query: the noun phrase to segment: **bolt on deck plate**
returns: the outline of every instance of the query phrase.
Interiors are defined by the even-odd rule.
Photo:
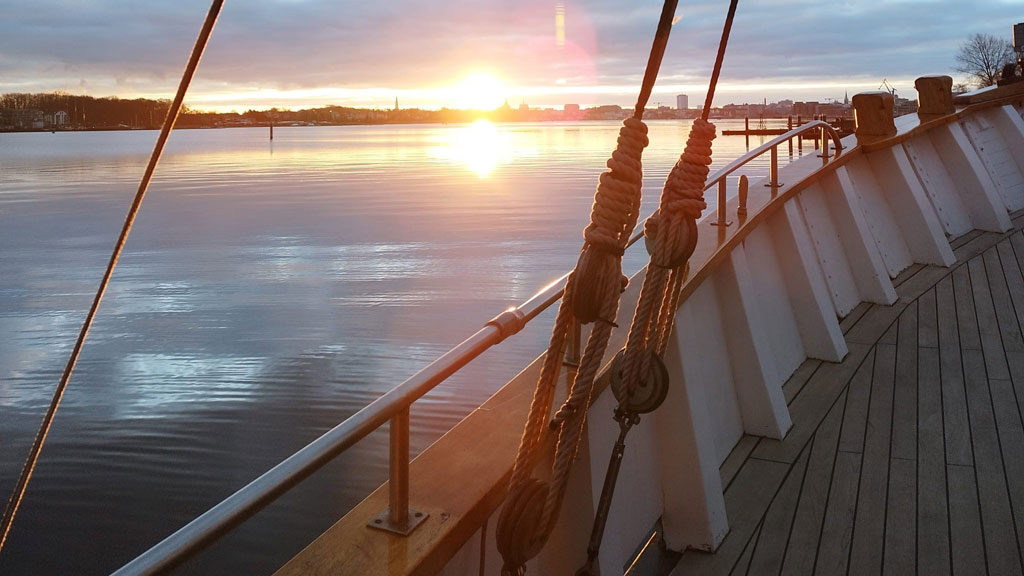
[[[429,514],[410,509],[408,512],[408,521],[404,526],[395,524],[390,520],[390,509],[385,509],[369,521],[367,526],[373,528],[401,535],[406,536],[413,532],[419,525],[429,517]]]

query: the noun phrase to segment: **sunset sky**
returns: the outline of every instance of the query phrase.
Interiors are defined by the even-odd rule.
[[[511,2],[475,0],[354,2],[334,0],[228,0],[186,102],[193,108],[224,111],[274,107],[299,108],[332,104],[365,107],[391,107],[397,96],[402,107],[467,107],[527,103],[532,106],[560,106],[566,103],[632,105],[645,64],[662,2],[650,0],[526,0]],[[969,34],[982,31],[1009,39],[1012,24],[1024,19],[1024,0],[741,0],[715,104],[782,99],[823,100],[878,88],[884,77],[905,97],[915,97],[912,79],[923,74],[951,73],[957,47]],[[171,97],[209,2],[205,0],[42,0],[7,3],[0,24],[0,92],[66,91],[96,96]],[[652,104],[674,105],[676,93],[689,93],[692,107],[702,100],[728,3],[682,0]]]

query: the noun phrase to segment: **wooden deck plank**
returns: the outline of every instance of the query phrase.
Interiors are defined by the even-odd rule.
[[[1016,306],[1010,292],[1008,278],[1011,274],[1015,273],[1019,275],[1019,271],[1010,271],[1004,274],[1002,252],[1009,247],[1008,243],[1004,242],[998,245],[997,249],[991,250],[984,254],[985,269],[988,280],[988,286],[992,300],[1004,351],[1024,352],[1024,336],[1021,331],[1019,318],[1015,311]],[[1010,259],[1011,263],[1015,264],[1015,260]],[[995,377],[990,373],[989,378]],[[1018,285],[1017,289],[1024,288]],[[1019,304],[1024,305],[1024,300]]]
[[[760,439],[759,437],[744,434],[730,453],[720,467],[721,482],[723,489],[727,489],[729,485],[733,480],[743,464]]]
[[[844,334],[848,333],[863,316],[873,305],[869,302],[862,302],[852,309],[849,314],[840,321],[840,328]]]
[[[889,480],[883,558],[883,574],[902,575],[915,573],[916,565],[917,527],[916,523],[917,481],[917,463],[913,460],[892,457],[890,461]]]
[[[759,524],[753,536],[748,543],[735,566],[730,573],[730,576],[746,576],[749,571],[751,560],[756,543],[759,539],[762,528]]]
[[[839,450],[859,453],[863,452],[865,434],[871,390],[871,382],[876,351],[873,347],[867,358],[850,381],[839,444]]]
[[[898,287],[927,266],[923,264],[913,264],[901,272],[894,278],[892,280],[894,287]]]
[[[841,451],[836,454],[835,468],[816,560],[815,572],[819,574],[846,574],[849,560],[849,546],[854,530],[854,518],[857,501],[858,480],[860,476],[861,454]]]
[[[940,370],[942,389],[943,423],[946,459],[948,464],[973,466],[973,457],[971,453],[970,433],[964,389],[962,364],[960,350],[957,317],[955,307],[952,280],[947,277],[938,284],[936,288]]]
[[[838,441],[847,397],[844,393],[832,407],[813,438],[805,477],[790,535],[789,542],[783,565],[782,576],[795,576],[813,573],[818,546],[820,539],[838,445]]]
[[[989,379],[989,383],[992,396],[992,400],[1009,495],[1017,534],[1018,549],[1024,552],[1024,430],[1013,385],[1010,381]]]
[[[982,234],[982,231],[978,230],[973,230],[966,233],[955,239],[951,242],[951,246],[955,251],[968,242],[976,238]]]
[[[895,321],[899,315],[906,308],[907,302],[900,300],[890,306],[872,306],[846,335],[847,343],[858,343],[871,345],[878,341]]]
[[[1005,479],[999,443],[985,369],[985,359],[978,350],[963,350],[965,380],[975,461],[975,467],[986,553],[990,572],[1001,574],[1021,574],[1020,557]]]
[[[1008,241],[998,243],[997,250],[999,258],[999,267],[1002,277],[1007,284],[1007,290],[1010,295],[1010,300],[1013,305],[1013,312],[1017,319],[1017,332],[1024,330],[1024,280],[1013,247]],[[1015,352],[1013,346],[1007,348],[1008,357],[1010,352]]]
[[[1018,269],[1024,270],[1024,233],[1019,231],[1012,234],[1008,238],[1010,242],[1011,248],[1017,262]]]
[[[893,413],[893,397],[896,356],[896,346],[879,343],[876,348],[872,386],[857,502],[855,523],[850,560],[850,571],[855,574],[879,574],[881,570],[881,556],[878,552],[884,545],[891,432]]]
[[[986,574],[985,551],[982,535],[975,474],[973,466],[948,465],[947,470],[947,478],[949,494],[950,530],[952,565],[952,571],[955,576],[965,576]]]
[[[981,343],[978,328],[978,320],[975,311],[968,267],[960,266],[953,271],[952,275],[957,323],[961,349],[968,349],[981,350]]]
[[[933,288],[921,296],[918,301],[918,346],[923,347],[938,348],[938,336],[935,288]]]
[[[930,576],[940,576],[950,574],[949,526],[943,422],[942,391],[938,350],[933,348],[920,348],[918,355],[918,471],[917,488],[919,505],[917,510],[918,540],[917,560],[920,573]]]
[[[762,525],[762,530],[756,544],[748,572],[755,575],[778,574],[781,569],[790,535],[799,497],[804,483],[810,450],[805,450],[791,469],[789,474],[767,512]]]
[[[726,511],[729,521],[730,531],[715,553],[708,553],[691,550],[686,551],[673,571],[671,576],[688,576],[720,574],[729,574],[736,565],[761,522],[765,512],[786,476],[789,469],[789,464],[752,458],[748,458],[725,495]]]
[[[783,391],[788,405],[800,392],[822,363],[822,360],[809,358],[800,365],[783,386]]]
[[[918,380],[917,376],[918,354],[918,303],[914,301],[898,319],[898,335],[896,355],[896,368],[894,385],[891,451],[892,458],[916,459],[917,433],[917,392]]]
[[[809,382],[803,393],[796,397],[789,408],[794,423],[784,440],[762,439],[752,453],[754,457],[781,462],[794,462],[838,397],[843,392],[854,373],[860,366],[871,348],[865,345],[850,343],[848,356],[841,364],[823,363]]]
[[[893,345],[897,343],[896,337],[897,325],[898,323],[894,321],[889,326],[878,341],[878,343]]]
[[[1002,240],[1006,238],[1006,234],[990,232],[983,232],[975,238],[956,249],[955,252],[958,262],[965,262],[982,253],[987,249]]]
[[[934,287],[936,283],[949,274],[949,269],[938,266],[927,266],[897,288],[897,292],[902,302],[910,302],[915,300]]]
[[[997,319],[983,256],[969,261],[968,266],[971,281],[972,293],[986,369],[990,377],[1005,379],[1009,379],[1009,373],[1002,342],[999,323]],[[995,255],[995,251],[991,249],[983,254]]]

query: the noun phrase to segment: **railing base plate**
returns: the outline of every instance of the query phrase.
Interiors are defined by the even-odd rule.
[[[413,532],[419,525],[429,517],[429,514],[410,509],[408,512],[408,521],[403,525],[397,525],[391,521],[389,509],[385,509],[367,523],[368,527],[404,536],[406,536]]]

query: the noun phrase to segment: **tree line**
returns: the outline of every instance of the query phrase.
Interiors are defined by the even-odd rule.
[[[144,128],[160,128],[171,102],[165,99],[155,100],[142,98],[132,99],[122,99],[115,97],[98,98],[84,95],[75,95],[58,91],[49,93],[9,93],[0,95],[0,113],[7,111],[39,111],[48,115],[61,111],[68,114],[68,127],[77,128],[110,128],[121,127]]]

